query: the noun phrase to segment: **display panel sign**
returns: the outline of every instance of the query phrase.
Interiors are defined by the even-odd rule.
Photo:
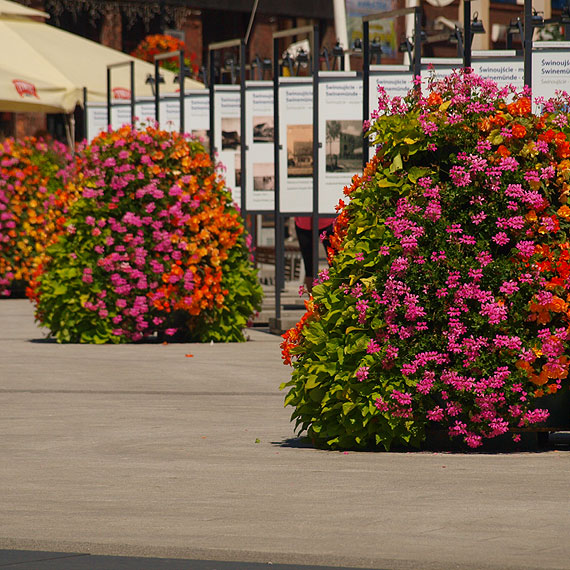
[[[518,90],[522,90],[524,86],[524,62],[522,58],[516,56],[516,52],[512,51],[478,51],[473,53],[472,66],[473,72],[480,76],[493,81],[501,88],[511,84]]]
[[[111,125],[113,130],[116,130],[126,124],[131,124],[131,108],[130,104],[122,104],[118,105],[114,105],[111,110]]]
[[[170,132],[178,132],[180,129],[180,101],[179,97],[170,97],[159,100],[159,109],[160,129]]]
[[[239,86],[231,85],[216,85],[214,91],[214,146],[218,154],[218,159],[225,168],[225,177],[228,188],[231,192],[234,201],[239,205],[241,198],[241,149],[240,100]]]
[[[274,211],[275,189],[274,140],[274,97],[272,81],[247,81],[246,86],[246,154],[246,211]]]
[[[533,98],[540,97],[547,99],[554,97],[557,91],[563,91],[570,92],[570,42],[535,42],[533,47],[536,49],[532,54],[532,90]]]
[[[155,102],[154,98],[148,97],[137,99],[135,104],[136,128],[145,128],[146,126],[155,124]]]
[[[313,209],[313,88],[311,78],[281,78],[279,88],[279,127],[280,139],[279,162],[279,186],[280,190],[279,209],[281,213],[310,213]]]
[[[209,92],[205,90],[194,90],[186,92],[184,113],[185,117],[185,132],[190,134],[199,139],[204,146],[207,152],[209,152],[209,123],[210,119],[209,114],[210,107],[209,96]]]
[[[378,109],[378,89],[382,86],[391,98],[396,97],[405,97],[413,86],[412,74],[408,66],[400,65],[375,65],[370,67],[369,97],[370,107],[370,113]]]
[[[362,172],[363,133],[362,110],[362,97],[363,89],[362,80],[356,77],[356,72],[319,73],[319,143],[319,214],[335,214],[335,208],[342,197],[344,187],[350,185],[353,175]]]
[[[107,105],[100,103],[87,103],[86,114],[88,139],[91,140],[97,136],[100,133],[107,130],[108,123],[107,116]]]

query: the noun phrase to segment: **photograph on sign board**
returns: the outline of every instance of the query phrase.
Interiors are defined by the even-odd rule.
[[[302,177],[311,177],[313,174],[313,126],[309,124],[303,124],[299,125],[287,125],[287,175],[289,178]]]
[[[274,139],[274,118],[271,116],[253,116],[253,143],[263,143],[265,142],[272,143]]]
[[[326,172],[357,172],[362,166],[362,125],[361,121],[355,120],[328,120],[326,123]]]
[[[273,191],[275,188],[274,163],[253,163],[253,191]]]
[[[209,153],[209,131],[205,129],[192,129],[191,132],[192,137],[196,139],[204,146],[205,150]]]
[[[241,154],[240,152],[236,152],[234,156],[235,156],[235,160],[234,164],[235,170],[235,183],[237,187],[241,187],[242,170],[241,169]]]
[[[222,118],[221,122],[222,136],[222,150],[230,150],[237,149],[240,144],[240,118]]]

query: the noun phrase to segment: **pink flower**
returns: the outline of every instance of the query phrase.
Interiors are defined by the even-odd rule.
[[[368,378],[369,372],[369,366],[362,366],[356,371],[355,375],[358,381],[361,382],[367,378]]]

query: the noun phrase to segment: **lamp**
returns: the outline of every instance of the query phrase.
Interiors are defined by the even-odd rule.
[[[155,94],[155,78],[152,74],[148,74],[145,80],[145,84],[150,85],[151,87],[152,93],[154,97]],[[165,79],[162,75],[158,75],[158,84],[165,83]]]
[[[343,71],[345,70],[344,49],[338,40],[332,49],[333,61],[333,70],[336,66],[337,60],[339,63],[339,69]]]
[[[290,76],[293,76],[293,60],[290,55],[287,51],[283,57],[282,64],[282,68],[287,68],[289,72]]]
[[[534,9],[533,10],[533,11],[531,19],[531,23],[532,27],[544,27],[544,19],[542,15]]]
[[[484,26],[482,21],[478,19],[478,14],[476,11],[473,16],[473,20],[471,22],[471,33],[474,34],[484,34],[485,32]]]
[[[506,49],[512,49],[512,36],[518,33],[522,43],[524,34],[522,21],[520,17],[518,17],[514,20],[511,20],[506,33]]]
[[[370,53],[371,63],[376,57],[376,63],[380,63],[380,59],[382,51],[380,42],[379,41],[377,37],[375,37],[371,43],[370,46]]]
[[[308,64],[309,60],[309,54],[302,48],[300,48],[297,54],[295,59],[296,63],[296,75],[299,75],[300,67],[304,67]]]
[[[356,38],[353,43],[352,48],[353,52],[362,52],[362,41],[360,38]]]

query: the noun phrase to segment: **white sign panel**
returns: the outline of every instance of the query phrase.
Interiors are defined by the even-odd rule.
[[[532,91],[533,97],[541,97],[548,99],[555,96],[556,91],[565,91],[570,92],[570,43],[564,42],[549,42],[554,46],[555,44],[557,49],[550,49],[550,45],[547,49],[538,49],[532,53]],[[541,44],[547,44],[547,42],[541,42]],[[558,46],[566,46],[560,49]]]
[[[210,107],[209,102],[209,92],[206,90],[194,90],[186,93],[185,104],[185,132],[189,133],[200,140],[204,146],[207,152],[209,152],[209,111]]]
[[[131,124],[131,108],[130,104],[120,104],[112,107],[111,112],[111,125],[113,130],[116,130],[126,124]]]
[[[371,67],[369,90],[370,113],[378,109],[378,89],[382,86],[389,97],[405,97],[413,86],[412,74],[408,66],[400,66],[379,65]]]
[[[517,90],[521,90],[524,86],[524,60],[520,57],[516,57],[516,52],[502,51],[478,51],[473,53],[472,66],[473,72],[480,76],[493,81],[501,88],[512,84]]]
[[[281,78],[279,89],[279,131],[280,135],[279,174],[280,193],[279,208],[282,213],[310,213],[313,209],[313,89],[312,82],[298,78]]]
[[[362,80],[353,72],[332,74],[320,73],[319,78],[319,134],[318,139],[322,143],[319,148],[319,214],[335,214],[335,208],[342,197],[344,187],[350,185],[353,175],[362,171],[363,132],[362,111]]]
[[[162,99],[159,103],[159,107],[160,129],[170,132],[174,131],[178,132],[180,128],[180,99],[178,98],[170,98]]]
[[[463,60],[458,58],[440,59],[439,58],[429,59],[424,58],[422,61],[422,68],[421,70],[422,86],[427,89],[428,81],[432,76],[435,80],[439,80],[443,79],[449,75],[455,70],[463,68]]]
[[[88,139],[91,140],[94,138],[100,133],[107,130],[108,123],[107,116],[107,109],[106,105],[99,103],[95,104],[91,103],[87,103],[87,129]]]
[[[149,97],[145,97],[140,99],[136,101],[135,106],[135,115],[137,119],[136,124],[137,128],[144,128],[149,125],[155,125],[155,103],[154,99]]]
[[[274,98],[272,81],[248,81],[246,85],[246,143],[247,147],[246,160],[246,211],[274,211],[275,194],[274,136]]]
[[[214,115],[215,119],[214,130],[214,146],[218,153],[218,159],[225,168],[226,183],[234,201],[239,205],[241,198],[241,155],[240,151],[241,137],[240,112],[240,97],[239,86],[222,86],[215,86],[214,97]]]

